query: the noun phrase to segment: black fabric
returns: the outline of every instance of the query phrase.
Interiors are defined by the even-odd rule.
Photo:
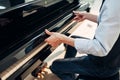
[[[118,39],[111,50],[108,54],[108,55],[104,57],[100,57],[92,55],[87,55],[89,56],[91,60],[93,60],[94,63],[98,66],[105,66],[113,68],[117,67],[116,68],[118,67],[119,69],[120,65],[120,34]]]
[[[83,75],[79,75],[76,80],[119,80],[119,71],[118,73],[110,77],[106,78],[100,78],[88,76]]]
[[[104,0],[102,2],[102,6],[105,1],[106,0]]]
[[[100,9],[100,11],[102,7],[105,1],[106,0],[103,0],[101,5]]]
[[[119,37],[115,44],[109,53],[107,57],[106,55],[106,58],[105,63],[108,63],[109,66],[114,67],[120,67],[120,34]]]

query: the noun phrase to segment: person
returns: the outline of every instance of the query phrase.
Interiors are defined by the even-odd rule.
[[[54,61],[50,67],[51,71],[55,74],[62,80],[75,80],[76,78],[76,74],[84,75],[93,77],[104,78],[110,77],[118,73],[119,72],[120,62],[120,39],[120,14],[119,16],[120,10],[120,6],[119,4],[120,0],[105,0],[105,1],[100,11],[100,12],[99,16],[94,15],[89,13],[82,13],[77,11],[73,11],[76,16],[75,15],[74,20],[79,21],[77,22],[87,19],[94,22],[97,22],[98,24],[95,34],[94,39],[90,39],[77,37],[68,37],[63,34],[62,34],[55,32],[51,32],[46,29],[45,31],[46,33],[47,34],[51,36],[44,40],[50,45],[54,47],[56,47],[60,44],[63,43],[67,45],[66,53],[64,59],[58,59]],[[76,57],[75,58],[77,50],[80,53],[85,53],[88,55],[86,56]]]

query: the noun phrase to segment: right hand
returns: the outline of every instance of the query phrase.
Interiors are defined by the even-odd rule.
[[[86,17],[85,13],[84,13],[77,11],[73,11],[73,12],[75,16],[73,19],[74,20],[78,22],[84,21],[86,18]]]
[[[48,36],[49,34],[49,37],[45,39],[45,43],[46,42],[53,47],[56,47],[62,43],[62,38],[63,40],[65,35],[55,32],[51,32],[46,29],[45,28],[45,32]]]

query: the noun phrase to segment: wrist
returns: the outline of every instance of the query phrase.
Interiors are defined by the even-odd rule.
[[[67,37],[68,36],[66,36],[62,34],[62,35],[59,36],[59,40],[63,43],[66,41]]]
[[[70,37],[63,35],[61,39],[60,38],[61,42],[74,47],[74,39]]]
[[[84,19],[89,19],[88,15],[89,17],[89,13],[84,13],[82,14],[84,17]]]

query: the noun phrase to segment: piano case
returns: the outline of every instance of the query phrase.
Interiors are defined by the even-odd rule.
[[[47,29],[51,31],[59,32],[64,34],[68,32],[76,23],[76,22],[71,23],[71,19],[74,17],[72,11],[75,10],[79,9],[81,4],[80,5],[79,0],[33,0],[29,2],[26,2],[22,0],[20,0],[17,2],[18,0],[9,0],[9,2],[3,2],[3,4],[0,4],[0,5],[5,7],[5,9],[0,9],[0,76],[1,80],[23,80],[37,68],[51,53],[50,48],[51,48],[48,44],[44,42],[44,39],[48,37],[44,32],[45,29]]]

